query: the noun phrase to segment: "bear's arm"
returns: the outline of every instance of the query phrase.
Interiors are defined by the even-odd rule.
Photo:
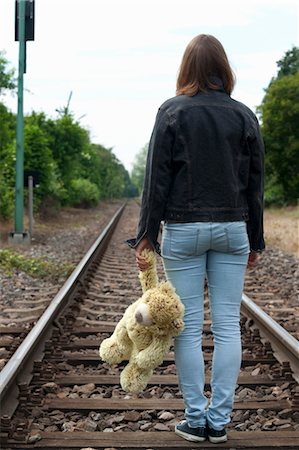
[[[167,338],[161,339],[161,337],[154,337],[152,341],[148,347],[138,353],[135,358],[135,361],[138,366],[143,369],[153,369],[163,362],[164,358],[166,354],[169,350],[171,343],[171,338]]]

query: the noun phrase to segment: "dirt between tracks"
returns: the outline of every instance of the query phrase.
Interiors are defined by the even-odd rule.
[[[122,203],[120,199],[110,201],[102,202],[95,208],[89,209],[69,208],[65,208],[53,215],[43,219],[37,217],[34,223],[33,230],[33,235],[30,246],[21,246],[15,247],[8,244],[8,235],[13,229],[13,222],[0,222],[0,248],[8,248],[26,255],[34,257],[57,258],[73,262],[77,262],[108,222],[114,213]],[[28,220],[25,216],[24,226],[25,230],[28,229]]]
[[[87,210],[71,208],[62,209],[56,216],[42,220],[37,217],[34,227],[33,239],[30,246],[13,246],[8,243],[8,234],[12,229],[12,223],[0,223],[0,322],[4,324],[15,316],[11,312],[6,314],[7,308],[12,308],[17,301],[24,301],[31,298],[51,298],[62,285],[69,274],[78,263],[110,220],[113,215],[123,202],[122,200],[114,200],[100,203],[96,208]],[[44,261],[49,265],[49,275],[44,270]],[[1,250],[7,250],[6,254],[1,256]],[[0,370],[1,368],[1,350],[0,352]],[[6,257],[6,264],[2,262]],[[59,269],[54,271],[56,265]],[[33,318],[27,319],[32,322]],[[25,220],[25,229],[27,224]],[[53,273],[50,273],[51,268]]]

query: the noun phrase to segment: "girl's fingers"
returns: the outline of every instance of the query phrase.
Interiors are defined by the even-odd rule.
[[[149,265],[149,264],[145,259],[140,257],[141,258],[136,257],[136,264],[139,269],[139,270],[143,271],[147,269]]]

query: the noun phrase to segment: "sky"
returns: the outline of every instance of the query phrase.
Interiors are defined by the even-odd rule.
[[[244,103],[254,111],[263,99],[265,89],[277,71],[276,63],[293,45],[299,46],[299,0],[214,0],[209,2],[201,0],[35,0],[35,41],[27,43],[27,72],[24,77],[24,112],[43,111],[50,117],[57,117],[56,109],[66,106],[71,92],[70,109],[80,124],[89,130],[91,141],[110,147],[129,172],[139,150],[149,141],[158,108],[167,99],[174,96],[177,75],[184,50],[193,37],[201,33],[212,34],[222,42],[237,78],[237,83],[232,97]],[[0,0],[0,51],[4,51],[12,67],[18,68],[18,43],[14,41],[14,0]],[[17,96],[6,95],[2,100],[15,113],[17,108]]]

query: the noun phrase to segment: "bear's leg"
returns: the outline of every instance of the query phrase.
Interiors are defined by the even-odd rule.
[[[111,335],[111,337],[106,339],[102,341],[101,346],[100,344],[99,354],[102,360],[111,364],[116,364],[121,362],[126,359],[129,359],[131,351],[131,346],[125,346],[121,343],[119,343],[115,337]]]
[[[107,339],[103,340],[100,346],[99,353],[100,357],[105,361],[111,364],[116,364],[121,362],[126,359],[130,359],[130,357],[132,350],[132,342],[128,336],[126,328],[121,321],[116,327],[114,333]]]
[[[129,362],[122,372],[120,378],[120,382],[122,389],[127,392],[136,393],[143,391],[147,385],[153,373],[153,370],[144,369],[140,369],[135,363]]]

